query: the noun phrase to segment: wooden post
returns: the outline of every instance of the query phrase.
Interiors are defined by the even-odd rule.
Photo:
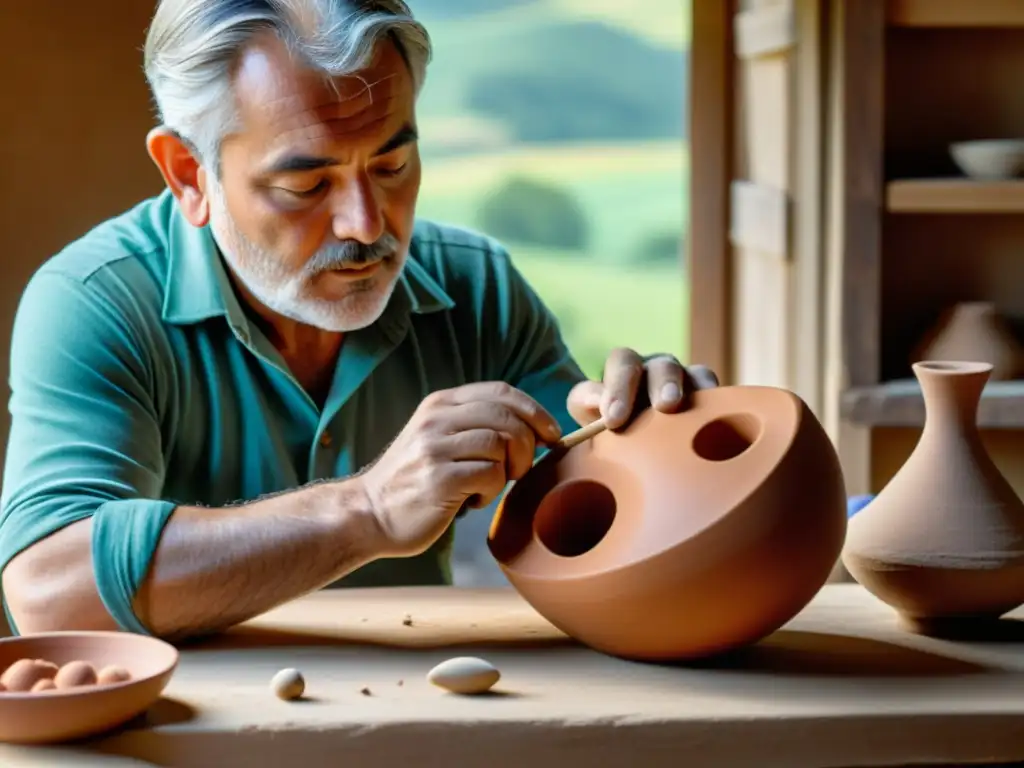
[[[728,239],[729,219],[729,184],[732,177],[733,129],[733,27],[734,0],[692,0],[692,23],[690,107],[690,199],[688,253],[690,332],[690,362],[705,364],[715,370],[722,384],[731,382],[731,343],[732,325],[730,251]]]

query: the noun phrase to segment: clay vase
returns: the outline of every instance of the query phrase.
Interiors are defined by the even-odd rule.
[[[1024,602],[1024,505],[988,455],[976,426],[977,407],[992,369],[991,364],[967,362],[919,362],[912,367],[923,392],[926,416],[920,440],[903,466],[875,498],[851,519],[842,559],[847,570],[864,587],[895,609],[907,628],[923,633],[944,632],[963,618],[997,618]]]
[[[772,633],[801,611],[825,583],[841,551],[847,519],[844,483],[837,455],[825,431],[803,400],[788,391],[761,386],[732,386],[696,391],[686,409],[669,415],[647,408],[622,431],[606,431],[566,451],[553,450],[507,491],[498,506],[487,543],[509,582],[543,617],[572,638],[606,654],[639,661],[679,661],[709,656],[754,643]]]
[[[1014,379],[1020,374],[1024,360],[1024,352],[1004,319],[1000,316],[992,302],[964,302],[955,305],[943,313],[936,325],[925,335],[912,358],[911,363],[923,360],[955,360],[988,363],[992,365],[991,380],[996,381]]]

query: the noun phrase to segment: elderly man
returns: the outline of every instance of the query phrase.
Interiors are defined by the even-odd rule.
[[[609,357],[602,382],[586,381],[561,340],[557,323],[496,242],[475,233],[413,220],[420,178],[415,105],[431,50],[428,35],[399,0],[162,0],[147,36],[144,65],[163,124],[148,135],[147,148],[167,184],[164,193],[97,227],[44,264],[30,280],[16,315],[11,357],[12,425],[3,485],[0,549],[4,606],[15,631],[116,628],[178,638],[219,630],[325,585],[445,584],[453,521],[464,508],[487,506],[562,431],[602,416],[615,429],[630,419],[638,392],[665,411],[684,407],[686,387],[716,384],[710,371],[687,371],[671,358],[618,350]]]

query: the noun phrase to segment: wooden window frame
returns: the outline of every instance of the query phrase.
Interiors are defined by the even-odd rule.
[[[732,340],[731,271],[730,245],[728,236],[730,216],[730,182],[732,178],[734,143],[733,20],[736,9],[736,0],[692,0],[690,87],[689,91],[690,177],[688,250],[690,362],[709,366],[716,372],[722,384],[731,383]]]

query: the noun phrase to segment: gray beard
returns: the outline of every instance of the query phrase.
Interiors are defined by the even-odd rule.
[[[359,266],[385,258],[398,258],[400,246],[398,238],[387,232],[375,243],[368,245],[354,241],[326,244],[297,272],[289,272],[282,261],[273,253],[251,242],[239,229],[229,214],[221,187],[214,181],[210,191],[211,213],[211,231],[223,257],[238,279],[255,298],[272,311],[297,322],[332,332],[345,333],[367,327],[377,320],[384,311],[397,283],[397,274],[386,284],[374,279],[353,283],[351,293],[342,300],[328,301],[303,295],[313,278],[326,271]]]

